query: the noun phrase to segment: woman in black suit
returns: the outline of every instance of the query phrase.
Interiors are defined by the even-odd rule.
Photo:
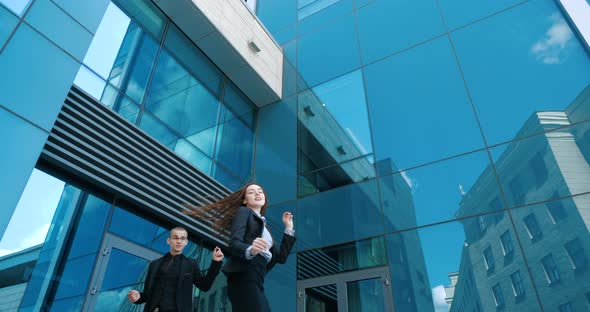
[[[188,206],[192,210],[185,213],[213,221],[215,226],[219,229],[225,230],[229,229],[229,259],[222,269],[227,278],[228,290],[228,296],[234,312],[250,311],[263,312],[270,311],[270,306],[264,292],[264,278],[266,274],[277,263],[285,263],[295,241],[293,226],[293,215],[289,212],[285,212],[281,218],[286,228],[279,246],[274,242],[264,217],[268,203],[264,190],[258,184],[250,183],[227,197],[215,203],[201,207]]]

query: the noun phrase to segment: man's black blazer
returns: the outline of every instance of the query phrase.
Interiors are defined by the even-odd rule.
[[[224,265],[222,270],[226,273],[237,272],[241,272],[247,269],[249,262],[245,257],[246,249],[250,246],[256,238],[262,236],[264,221],[259,217],[250,209],[241,205],[232,221],[230,232],[229,250],[230,256],[228,260]],[[271,270],[277,262],[284,265],[295,242],[295,237],[284,233],[279,247],[275,241],[271,249],[272,257],[271,261],[267,265],[267,272]]]
[[[180,257],[180,272],[176,294],[177,312],[191,312],[193,301],[193,285],[203,291],[209,290],[220,270],[221,265],[221,261],[212,261],[209,269],[206,275],[202,275],[197,260],[189,258],[181,254]],[[153,301],[152,295],[155,288],[155,278],[164,257],[155,260],[150,263],[144,286],[144,291],[140,293],[140,299],[134,303],[140,304],[145,302],[144,311],[149,312],[153,311],[157,303]]]

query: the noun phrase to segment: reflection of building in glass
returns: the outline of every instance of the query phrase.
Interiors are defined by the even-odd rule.
[[[42,245],[37,245],[21,251],[0,257],[0,311],[4,311],[17,310],[31,276],[32,271],[37,261]]]
[[[392,237],[389,246],[390,265],[394,288],[393,290],[396,307],[402,311],[434,311],[431,289],[420,237],[418,231],[409,231]],[[380,178],[381,194],[383,201],[384,218],[388,228],[397,229],[404,229],[416,227],[416,216],[411,189],[402,174],[394,174]],[[389,170],[397,171],[391,159],[377,161],[378,172],[380,167],[385,167]]]
[[[548,199],[566,198],[524,208],[512,209],[509,218],[504,211],[468,219],[462,221],[466,237],[458,277],[452,298],[451,311],[481,311],[483,306],[487,310],[494,306],[508,311],[535,309],[537,304],[534,290],[518,244],[520,242],[538,293],[546,309],[556,310],[570,307],[575,311],[585,310],[588,304],[584,295],[590,291],[590,249],[590,215],[587,210],[590,205],[587,196],[567,197],[586,189],[590,179],[590,169],[588,161],[588,139],[590,132],[588,125],[567,127],[578,120],[589,119],[588,106],[590,86],[564,111],[546,111],[533,114],[520,130],[519,137],[542,132],[546,133],[523,140],[510,143],[495,162],[495,168],[489,167],[482,173],[475,184],[462,200],[457,217],[499,211],[504,208],[501,194],[490,191],[497,182],[493,173],[494,168],[501,180],[508,203],[511,207]],[[510,223],[511,217],[516,226],[516,233]]]
[[[312,91],[309,90],[300,95],[298,112],[299,150],[299,171],[305,173],[299,177],[299,195],[303,196],[370,179],[375,175],[375,168],[371,160],[365,156],[362,149],[331,114],[329,110]],[[411,231],[394,237],[387,243],[395,304],[397,308],[406,311],[433,311],[432,295],[420,239],[417,231]],[[306,279],[360,268],[386,264],[385,259],[366,262],[361,258],[363,247],[368,247],[374,253],[385,247],[382,240],[370,240],[371,244],[352,243],[350,247],[334,246],[338,253],[332,253],[328,250],[314,250],[300,254],[299,258],[298,279]],[[384,220],[388,229],[404,229],[416,227],[416,216],[410,187],[402,175],[389,175],[380,179],[380,186],[383,209],[386,211]],[[372,225],[370,220],[363,220],[363,216],[372,214],[356,210],[351,214],[338,215],[339,222],[346,228],[357,229]],[[372,202],[371,207],[379,208],[378,195],[361,192],[362,201]],[[388,167],[383,172],[395,171],[395,165],[388,159],[377,162],[376,167]],[[335,298],[335,290],[327,286],[327,297]],[[315,218],[301,222],[319,222]],[[312,171],[318,168],[326,168],[322,170]]]

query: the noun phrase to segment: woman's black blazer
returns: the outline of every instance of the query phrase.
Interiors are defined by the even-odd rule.
[[[230,255],[229,259],[223,266],[222,271],[226,273],[237,272],[242,272],[248,268],[249,261],[245,257],[246,249],[250,246],[257,237],[261,237],[263,232],[264,221],[259,217],[250,209],[241,205],[232,221],[230,231],[229,251]],[[271,249],[272,257],[271,261],[267,265],[267,272],[271,270],[276,263],[284,264],[286,261],[295,241],[295,237],[284,233],[279,247],[274,241]]]

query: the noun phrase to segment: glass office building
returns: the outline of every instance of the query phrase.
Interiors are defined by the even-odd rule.
[[[164,0],[0,0],[0,311],[139,311],[144,308],[127,302],[126,292],[143,287],[148,262],[167,253],[167,230],[179,224],[188,228],[191,241],[185,252],[207,269],[213,246],[226,244],[224,235],[214,231],[209,224],[181,214],[185,203],[202,204],[223,196],[253,180],[264,187],[270,200],[267,217],[277,241],[282,233],[281,213],[294,212],[297,242],[287,263],[273,268],[264,284],[273,311],[454,311],[590,311],[590,2],[582,0],[469,1],[465,0],[337,0],[177,1],[191,10],[175,10]],[[248,20],[228,13],[228,7],[248,12],[250,26],[262,27],[280,51],[282,73],[277,100],[263,102],[250,82],[261,77],[236,74],[234,69],[267,64],[265,59],[247,58],[234,62],[238,52],[211,48],[211,42],[187,21],[216,15],[232,26]],[[221,274],[209,292],[194,291],[196,311],[231,311],[224,278]],[[257,53],[269,47],[246,36],[238,35]],[[218,7],[205,13],[204,2]],[[232,35],[218,31],[230,43]],[[211,32],[221,24],[210,23]]]

